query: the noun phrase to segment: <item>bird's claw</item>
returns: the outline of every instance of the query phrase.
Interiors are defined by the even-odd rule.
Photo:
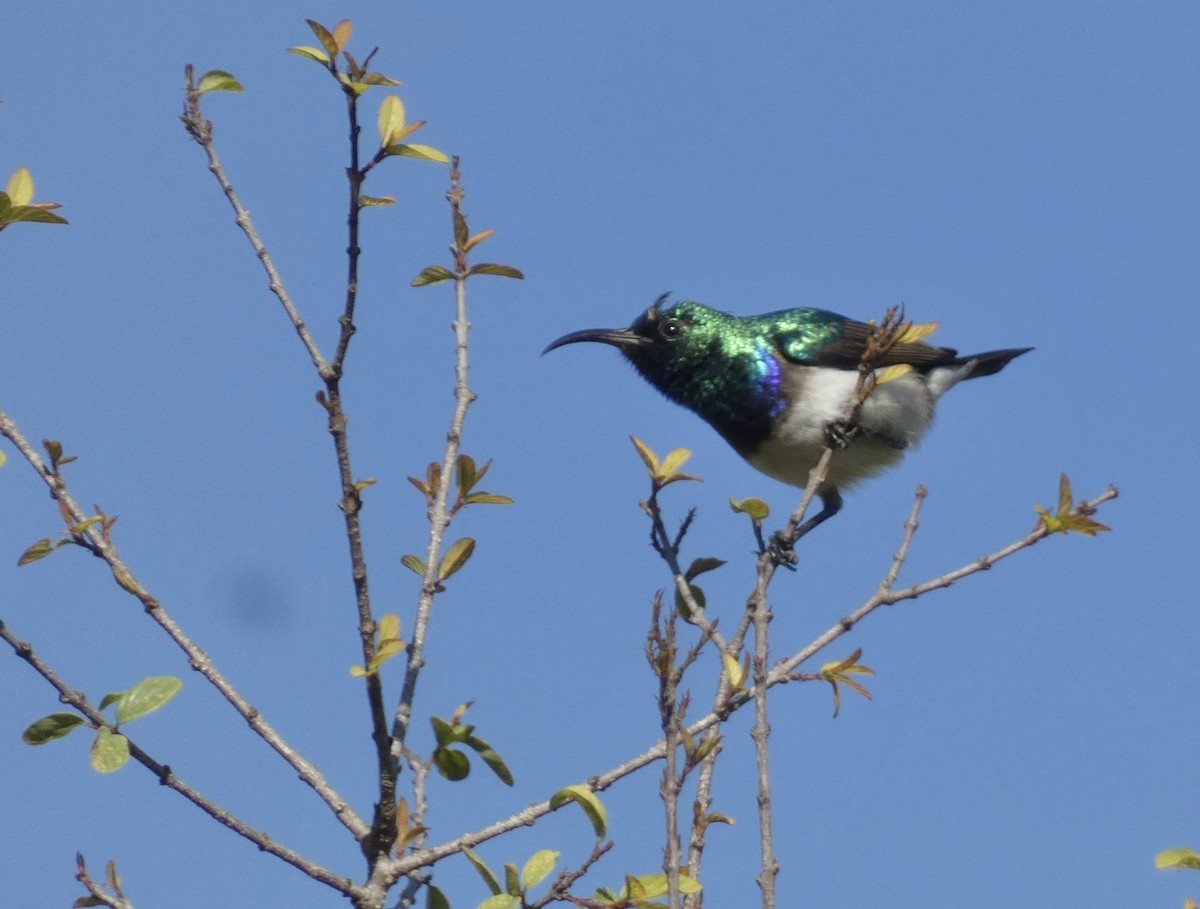
[[[855,438],[862,434],[863,430],[858,422],[845,420],[835,420],[825,425],[825,439],[828,446],[835,450],[845,450]]]
[[[785,537],[782,532],[776,531],[771,536],[767,550],[772,560],[777,566],[781,566],[794,571],[798,562],[798,557],[795,552],[793,541]]]

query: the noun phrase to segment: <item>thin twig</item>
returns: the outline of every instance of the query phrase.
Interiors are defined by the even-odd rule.
[[[837,640],[878,606],[916,597],[924,593],[949,586],[959,580],[990,568],[996,563],[1036,544],[1050,535],[1040,524],[1034,531],[1010,545],[929,581],[896,591],[878,592],[849,615],[791,657],[776,663],[766,676],[766,687],[789,683],[797,667]],[[523,826],[529,826],[552,811],[549,800],[531,805],[509,817],[394,861],[387,873],[391,880],[432,864],[467,847],[472,847]],[[585,782],[590,791],[599,792],[665,755],[665,740],[660,740],[647,750],[602,774],[590,778]],[[730,697],[723,706],[689,725],[686,731],[694,737],[720,725],[729,715],[747,704],[754,696],[753,688]],[[1077,510],[1090,512],[1119,494],[1111,485],[1097,498],[1079,505]]]
[[[76,880],[80,882],[88,892],[91,898],[112,909],[134,909],[133,903],[127,898],[122,889],[120,882],[116,877],[110,861],[111,893],[91,878],[87,870],[85,860],[81,853],[76,853]]]
[[[769,747],[770,727],[767,710],[768,687],[765,683],[769,656],[768,633],[771,615],[764,598],[754,611],[755,646],[754,665],[755,688],[754,686],[755,720],[751,733],[755,752],[757,797],[761,869],[757,879],[761,892],[763,909],[775,909],[775,879],[780,867],[774,853],[771,799],[771,780],[769,766]]]
[[[200,96],[194,81],[192,65],[186,67],[186,101],[182,120],[189,133],[202,148],[208,159],[209,169],[216,179],[235,213],[235,222],[247,237],[269,280],[268,289],[279,301],[320,376],[325,379],[330,373],[330,369],[308,327],[296,308],[270,255],[255,228],[249,212],[241,202],[219,159],[213,139],[213,124],[203,117],[200,107]]]
[[[407,666],[403,687],[392,726],[393,749],[398,755],[405,745],[411,722],[416,686],[425,661],[424,646],[435,595],[439,587],[438,573],[445,532],[450,523],[450,489],[455,476],[466,414],[476,396],[469,387],[469,329],[466,288],[468,268],[466,251],[460,242],[459,223],[464,223],[461,206],[465,194],[461,184],[458,156],[452,162],[450,190],[447,194],[455,227],[455,291],[456,313],[453,325],[455,337],[455,405],[447,434],[440,478],[435,498],[429,510],[430,529],[425,561],[426,570],[419,600],[412,638],[407,649]]]
[[[101,714],[81,692],[71,687],[47,664],[40,658],[29,643],[20,640],[0,621],[0,639],[8,643],[18,657],[26,662],[58,692],[60,701],[73,708],[86,718],[94,729],[106,728],[125,737],[128,743],[130,757],[146,768],[165,786],[175,791],[220,823],[251,842],[262,850],[276,856],[301,871],[314,880],[326,884],[346,896],[355,897],[359,888],[349,879],[341,876],[276,842],[266,834],[256,830],[182,781],[169,766],[155,760]]]
[[[278,733],[217,668],[206,652],[193,642],[173,620],[162,605],[136,578],[100,525],[92,523],[73,535],[109,567],[117,583],[139,601],[146,612],[185,654],[192,668],[210,682],[259,736],[295,770],[299,776],[330,808],[347,829],[360,839],[368,832],[367,825],[314,765],[306,759]],[[0,410],[0,434],[11,442],[45,483],[73,529],[83,526],[89,517],[69,492],[66,481],[58,471],[52,471],[15,424],[4,412]]]

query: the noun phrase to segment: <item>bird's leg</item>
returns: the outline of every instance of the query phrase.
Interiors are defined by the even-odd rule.
[[[841,509],[843,502],[839,492],[834,488],[820,493],[822,508],[820,512],[803,522],[789,539],[777,531],[772,535],[769,550],[774,563],[793,569],[798,560],[794,550],[795,543],[825,521],[837,514]]]

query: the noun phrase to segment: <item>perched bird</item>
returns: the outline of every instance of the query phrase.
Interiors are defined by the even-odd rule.
[[[919,441],[932,422],[935,405],[941,395],[962,380],[991,375],[1031,348],[1004,349],[962,357],[956,351],[916,341],[896,344],[873,363],[879,369],[898,364],[910,364],[913,371],[875,387],[851,425],[842,422],[856,391],[860,363],[873,326],[818,308],[797,308],[753,316],[736,316],[685,300],[668,306],[664,294],[628,328],[581,330],[555,339],[542,353],[576,342],[600,342],[617,347],[643,377],[670,399],[702,416],[746,461],[764,474],[797,487],[807,487],[810,472],[829,444],[835,448],[826,480],[818,490],[824,508],[802,528],[806,531],[837,513],[843,503],[839,491],[894,464]]]

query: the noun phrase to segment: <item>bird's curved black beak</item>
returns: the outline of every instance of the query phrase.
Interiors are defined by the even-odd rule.
[[[590,329],[573,332],[556,339],[547,346],[542,353],[544,354],[556,348],[569,344],[583,342],[597,342],[609,344],[617,347],[623,351],[629,351],[647,344],[647,339],[627,328],[621,329]]]

